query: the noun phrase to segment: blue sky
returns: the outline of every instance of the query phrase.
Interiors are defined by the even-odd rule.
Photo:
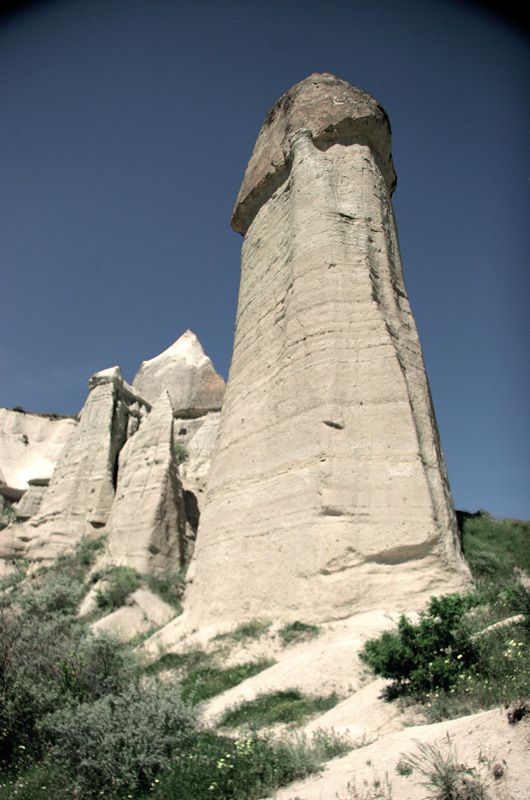
[[[456,507],[472,510],[483,507],[498,515],[530,518],[529,325],[528,193],[530,189],[529,106],[530,41],[523,29],[472,4],[446,0],[325,0],[252,0],[52,0],[34,3],[0,20],[0,150],[3,168],[0,189],[0,249],[2,268],[2,312],[0,316],[0,405],[76,414],[85,400],[87,377],[95,371],[118,363],[129,381],[141,360],[161,352],[189,326],[195,331],[221,373],[228,375],[239,279],[241,237],[230,230],[229,216],[265,112],[287,88],[313,71],[330,71],[374,94],[390,116],[398,184],[394,197],[407,288],[419,329]]]

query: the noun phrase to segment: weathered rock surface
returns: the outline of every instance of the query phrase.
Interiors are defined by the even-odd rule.
[[[390,155],[390,130],[386,116],[373,98],[328,74],[311,76],[284,95],[264,122],[233,216],[233,226],[245,234],[234,352],[221,418],[217,449],[209,476],[207,502],[201,516],[194,581],[188,589],[186,622],[192,626],[262,616],[313,621],[343,617],[384,605],[388,610],[419,607],[433,594],[462,589],[470,578],[460,553],[456,522],[418,337],[404,285],[390,195],[396,181]]]
[[[79,422],[59,458],[39,513],[28,522],[10,529],[14,548],[20,553],[20,543],[24,544],[24,556],[30,560],[49,561],[72,548],[84,536],[98,536],[107,520],[114,497],[118,455],[126,439],[130,412],[139,415],[138,407],[145,411],[151,407],[134,393],[123,380],[119,368],[115,367],[95,374],[89,381],[89,396],[81,412]]]
[[[19,489],[26,489],[30,479],[41,478],[51,478],[57,460],[65,444],[77,425],[77,418],[32,413],[15,409],[0,408],[0,482]]]
[[[211,412],[201,417],[193,419],[175,419],[175,440],[177,447],[183,444],[188,456],[181,463],[180,472],[184,486],[198,495],[205,492],[208,476],[216,442],[220,418],[220,412]]]
[[[526,719],[513,726],[508,723],[505,709],[495,709],[433,724],[419,725],[389,732],[340,758],[328,762],[320,773],[280,789],[274,796],[275,800],[347,800],[353,797],[383,797],[395,800],[425,800],[426,796],[435,796],[428,791],[433,788],[417,768],[410,774],[403,774],[398,765],[406,755],[419,754],[419,745],[433,748],[440,753],[438,768],[450,754],[454,764],[462,765],[469,782],[463,784],[458,797],[486,797],[496,800],[528,798],[530,790],[530,772],[528,768],[528,740],[530,733],[530,719]],[[430,768],[431,774],[435,774],[434,766],[424,755],[423,765]],[[478,778],[483,792],[469,781],[470,775]],[[495,771],[494,765],[500,765],[500,773]]]
[[[217,411],[221,408],[225,386],[224,381],[218,373],[193,332],[188,329],[179,339],[163,352],[152,359],[142,362],[133,382],[134,390],[152,404],[164,390],[168,391],[177,416],[186,417],[194,417],[203,415],[210,411]]]
[[[114,636],[122,642],[126,642],[139,635],[146,633],[155,627],[166,624],[176,613],[175,609],[149,590],[145,589],[137,589],[128,599],[126,604],[122,607],[92,624],[92,630],[97,633],[105,632]]]
[[[28,480],[28,488],[19,502],[16,507],[16,516],[18,520],[24,521],[36,515],[39,511],[41,506],[49,484],[49,478],[37,478]]]
[[[168,392],[164,390],[137,432],[126,442],[119,456],[118,477],[116,493],[106,528],[108,535],[107,548],[112,563],[121,566],[130,566],[143,573],[166,569],[178,570],[186,564],[189,556],[186,534],[186,518],[182,486],[179,476],[174,444],[174,421],[172,404]]]

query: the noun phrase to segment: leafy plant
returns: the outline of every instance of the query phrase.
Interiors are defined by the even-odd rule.
[[[185,462],[189,459],[189,453],[188,449],[184,443],[180,442],[176,442],[174,446],[174,451],[176,460],[179,465]]]
[[[96,593],[96,602],[98,607],[108,612],[115,610],[124,605],[129,595],[141,585],[141,581],[137,572],[130,567],[116,566],[110,568],[105,575],[106,585]]]
[[[67,706],[45,717],[40,726],[52,745],[51,755],[58,762],[66,766],[68,772],[76,777],[76,790],[84,797],[119,797],[132,792],[134,796],[149,792],[160,772],[168,767],[174,753],[186,748],[197,726],[193,712],[180,699],[174,686],[169,684],[152,683],[144,686],[134,684],[119,694],[107,695],[96,701],[72,708]]]
[[[297,689],[292,689],[259,695],[255,700],[243,703],[235,708],[226,711],[219,723],[220,727],[236,727],[247,724],[257,729],[263,727],[281,723],[299,722],[305,717],[318,712],[326,711],[336,705],[339,699],[335,693],[328,696],[307,696]]]
[[[278,632],[284,646],[286,646],[310,639],[318,635],[320,631],[319,627],[315,625],[302,622],[297,620],[282,627]]]
[[[184,593],[185,583],[185,579],[184,570],[176,572],[167,571],[162,573],[148,575],[146,579],[148,588],[160,597],[164,601],[180,611],[182,610],[180,602]]]
[[[454,684],[462,672],[477,662],[477,648],[463,622],[464,613],[476,603],[475,597],[453,594],[438,598],[432,598],[426,611],[421,613],[419,624],[414,624],[403,614],[399,620],[397,633],[385,632],[377,639],[368,641],[359,655],[377,674],[394,680],[392,691],[394,695],[428,692],[436,688],[447,690]]]

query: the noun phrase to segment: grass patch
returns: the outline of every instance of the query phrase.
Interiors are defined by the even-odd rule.
[[[198,704],[233,687],[273,665],[276,662],[266,659],[262,659],[253,662],[249,662],[222,669],[212,664],[198,667],[188,672],[180,683],[182,698],[193,704]]]
[[[335,693],[328,696],[309,696],[296,689],[292,689],[259,695],[254,701],[246,702],[226,712],[219,723],[219,727],[238,727],[244,725],[250,725],[256,729],[280,723],[299,723],[307,716],[326,711],[336,705],[339,699]]]
[[[254,619],[241,624],[233,631],[226,633],[219,634],[213,639],[216,641],[229,640],[235,642],[243,642],[247,640],[257,639],[264,635],[268,631],[271,626],[271,621],[260,619]]]
[[[319,627],[315,625],[309,624],[299,621],[295,621],[288,624],[279,629],[278,634],[282,642],[283,646],[288,646],[302,641],[306,641],[318,635],[320,631]]]
[[[176,671],[184,675],[191,671],[212,663],[212,655],[199,648],[195,648],[181,653],[165,653],[161,657],[144,668],[144,674],[151,676],[157,675],[160,672],[169,670]]]
[[[530,574],[530,522],[506,519],[497,519],[486,512],[481,511],[476,514],[464,514],[462,535],[464,553],[475,579],[479,584],[492,579],[496,583],[510,582],[515,566]]]

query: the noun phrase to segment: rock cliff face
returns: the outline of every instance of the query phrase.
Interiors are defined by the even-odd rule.
[[[219,623],[265,615],[314,620],[336,618],[383,605],[388,609],[419,606],[432,594],[461,589],[469,577],[459,549],[456,523],[417,332],[405,290],[390,196],[396,181],[390,153],[390,127],[385,113],[372,97],[329,74],[315,74],[295,86],[276,103],[264,122],[234,210],[232,225],[245,236],[234,352],[196,552],[196,570],[185,601],[190,624]]]
[[[151,407],[134,394],[123,380],[119,368],[115,367],[93,375],[89,382],[89,396],[81,412],[79,423],[60,456],[38,514],[26,523],[13,529],[16,538],[25,543],[25,556],[31,560],[49,561],[71,548],[84,536],[99,535],[107,520],[114,497],[119,452],[126,440],[130,417],[134,420]]]
[[[182,486],[178,472],[178,463],[175,452],[173,431],[174,423],[173,409],[168,393],[164,391],[139,429],[126,443],[120,453],[116,493],[106,528],[108,535],[108,553],[113,564],[133,567],[143,574],[161,569],[178,570],[186,564],[189,556],[186,540],[186,518]]]
[[[37,414],[15,409],[0,408],[0,482],[21,490],[27,489],[29,480],[50,478],[52,474],[57,460],[62,449],[77,425],[77,419],[70,417],[62,417],[55,415]]]
[[[118,367],[98,372],[89,381],[89,395],[78,420],[59,420],[0,409],[1,479],[9,497],[15,501],[26,488],[6,487],[5,475],[21,484],[21,476],[30,477],[29,487],[16,508],[17,517],[25,524],[11,525],[0,536],[0,571],[6,570],[11,559],[22,556],[34,562],[48,562],[72,549],[83,537],[109,534],[105,563],[131,566],[142,572],[177,570],[187,564],[192,554],[218,421],[224,384],[192,331],[187,331],[163,354],[142,365],[137,377],[149,399],[160,389],[160,395],[153,405],[125,382]],[[65,436],[58,422],[68,422],[69,437]],[[179,417],[175,416],[171,395],[177,398]],[[57,461],[52,480],[52,455]]]
[[[176,342],[158,356],[142,363],[133,381],[133,388],[150,403],[154,403],[163,390],[168,392],[177,416],[186,417],[199,417],[210,411],[219,411],[222,405],[225,383],[216,371],[210,359],[205,353],[195,334],[188,329]]]

